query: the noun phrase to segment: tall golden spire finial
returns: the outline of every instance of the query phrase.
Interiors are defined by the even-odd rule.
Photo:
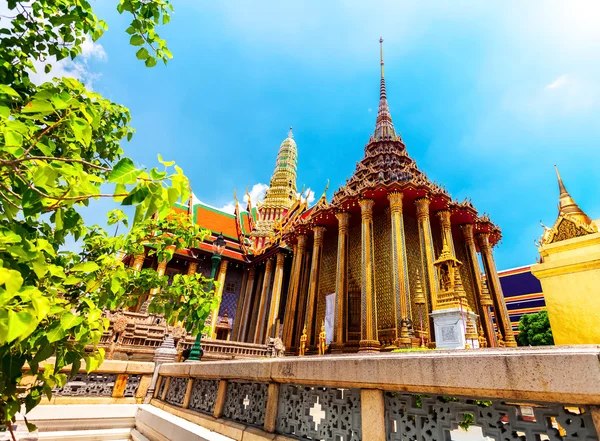
[[[383,43],[383,38],[380,38],[380,64],[381,68],[380,91],[380,100],[376,122],[376,126],[374,134],[374,138],[378,140],[391,139],[395,138],[396,135],[391,116],[389,110],[386,93],[386,89],[384,75]]]
[[[379,41],[380,43],[380,55],[381,73],[381,78],[384,78],[384,67],[383,48],[383,41],[384,41],[382,37],[381,36]]]
[[[291,125],[288,133],[288,138],[293,139],[294,137],[292,129],[292,127]]]
[[[559,213],[563,213],[570,216],[587,225],[591,225],[592,221],[578,206],[573,199],[566,189],[559,172],[557,166],[555,165],[555,169],[557,177],[560,194],[559,195]]]

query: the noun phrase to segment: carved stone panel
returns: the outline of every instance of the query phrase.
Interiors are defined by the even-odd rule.
[[[141,378],[141,375],[135,375],[129,374],[131,375],[128,375],[127,383],[124,392],[124,397],[135,397],[135,395],[139,386]]]
[[[117,374],[113,374],[93,373],[89,374],[81,373],[77,373],[61,388],[53,388],[53,395],[58,396],[104,396],[111,397],[117,376]]]
[[[279,397],[277,425],[277,432],[298,439],[315,439],[327,441],[358,441],[362,440],[360,391],[353,389],[342,389],[288,385],[281,385]]]
[[[158,399],[162,399],[162,397],[166,383],[168,377],[160,376],[160,385],[158,393],[156,396]]]
[[[267,398],[268,385],[263,383],[253,383],[229,382],[227,388],[227,392],[223,415],[226,418],[259,427],[263,426],[264,422]]]
[[[170,382],[165,401],[169,403],[174,405],[181,406],[184,400],[188,382],[188,378],[178,377],[173,377]]]
[[[192,387],[192,391],[189,405],[189,409],[205,413],[212,414],[214,410],[219,385],[219,381],[215,380],[210,380],[194,379]]]
[[[472,425],[481,427],[483,435],[497,441],[528,441],[549,440],[554,441],[599,440],[590,413],[583,408],[533,403],[529,404],[511,404],[501,401],[489,401],[448,397],[404,394],[393,392],[385,392],[385,403],[386,436],[388,441],[427,441],[450,440],[450,431],[457,428]]]

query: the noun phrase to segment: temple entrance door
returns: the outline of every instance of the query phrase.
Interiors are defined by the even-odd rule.
[[[348,294],[348,305],[347,338],[346,347],[354,347],[358,348],[361,337],[361,295],[360,291],[350,291]]]

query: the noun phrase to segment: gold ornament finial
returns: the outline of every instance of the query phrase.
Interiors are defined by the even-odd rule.
[[[292,129],[292,127],[291,125],[288,133],[288,138],[293,139],[294,137]]]
[[[589,225],[592,223],[592,220],[580,209],[566,189],[559,172],[557,166],[555,165],[555,169],[557,177],[560,194],[559,195],[559,212],[568,215],[573,218],[584,224]]]
[[[420,274],[418,270],[417,271],[416,279],[415,292],[415,304],[420,305],[425,305],[426,301],[426,300],[423,293]]]
[[[384,78],[384,67],[383,48],[383,41],[384,41],[382,37],[381,36],[379,41],[380,43],[380,57],[381,73],[381,77]]]

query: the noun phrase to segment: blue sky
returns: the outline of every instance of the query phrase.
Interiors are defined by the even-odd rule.
[[[384,38],[387,90],[393,120],[418,166],[459,200],[469,196],[480,213],[487,212],[502,229],[504,238],[495,251],[498,269],[530,264],[538,255],[533,241],[541,235],[540,219],[550,227],[557,215],[558,190],[552,164],[558,164],[567,188],[582,208],[594,219],[600,218],[599,140],[600,92],[600,3],[596,2],[436,2],[341,2],[174,1],[175,13],[170,24],[160,29],[175,57],[168,65],[149,69],[135,59],[135,49],[127,45],[127,17],[117,15],[114,1],[95,2],[96,11],[111,27],[80,65],[84,78],[93,79],[93,89],[130,108],[137,134],[125,147],[127,154],[140,164],[155,166],[158,152],[182,166],[200,200],[220,208],[233,200],[233,190],[269,181],[279,145],[292,124],[299,151],[298,186],[308,186],[319,196],[330,178],[330,195],[352,173],[373,128],[378,104],[380,34]]]

